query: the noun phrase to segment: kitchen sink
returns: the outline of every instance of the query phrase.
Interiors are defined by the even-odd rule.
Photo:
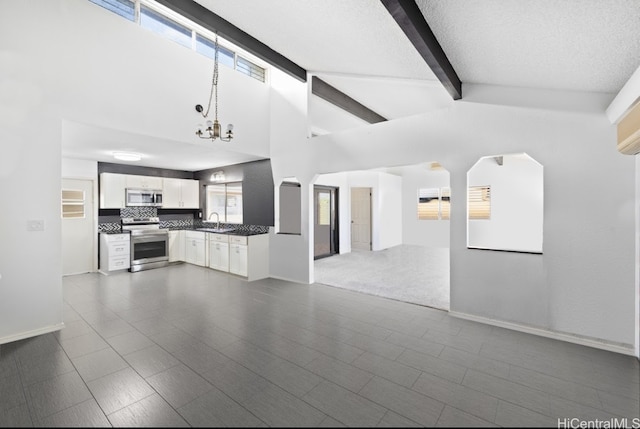
[[[209,232],[214,233],[223,233],[228,232],[235,231],[235,228],[198,228],[197,231]]]

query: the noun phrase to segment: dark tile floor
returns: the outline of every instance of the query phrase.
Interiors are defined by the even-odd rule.
[[[155,270],[106,276],[89,274],[64,278],[64,319],[66,326],[62,331],[0,346],[0,426],[390,426],[558,426],[558,419],[603,420],[626,418],[629,427],[640,414],[639,364],[636,358],[452,318],[446,312],[318,284],[304,285],[270,279],[250,283],[212,270],[184,264]]]

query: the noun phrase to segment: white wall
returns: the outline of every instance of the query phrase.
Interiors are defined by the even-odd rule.
[[[491,197],[490,219],[469,219],[467,224],[468,246],[474,248],[532,252],[543,252],[544,186],[543,167],[525,154],[503,154],[499,165],[492,156],[480,159],[467,173],[468,187],[479,186],[490,186]],[[597,204],[599,196],[594,194],[593,201]]]
[[[283,161],[283,153],[291,152],[304,157],[303,147],[306,143],[308,131],[307,114],[307,85],[287,76],[279,70],[271,69],[270,74],[271,85],[268,116],[269,120],[269,133],[271,160],[275,189],[274,196],[275,223],[279,221],[279,187],[285,177],[296,177],[301,185],[301,217],[301,235],[277,234],[275,228],[271,228],[270,239],[270,277],[306,283],[311,282],[313,261],[313,254],[310,250],[310,246],[313,241],[313,233],[310,227],[313,223],[313,210],[308,201],[312,196],[310,185],[313,175],[306,172],[297,175],[295,166]]]
[[[61,171],[62,177],[78,179],[89,179],[97,181],[98,178],[97,173],[97,162],[98,161],[68,158],[62,158],[61,163]]]
[[[634,159],[617,153],[615,129],[607,120],[603,109],[596,113],[597,107],[573,112],[516,106],[519,96],[526,106],[527,91],[517,90],[517,97],[511,97],[509,88],[492,88],[503,92],[513,105],[494,105],[495,98],[485,105],[479,96],[472,102],[458,101],[451,107],[429,113],[371,125],[363,130],[350,130],[310,139],[305,156],[283,152],[280,162],[292,165],[292,176],[308,175],[313,172],[323,173],[409,165],[417,159],[436,159],[449,169],[453,195],[466,195],[466,173],[481,156],[505,153],[526,152],[545,167],[544,255],[480,251],[466,248],[466,204],[452,204],[451,235],[451,309],[455,312],[557,332],[592,338],[602,342],[632,345],[635,341],[634,269],[635,265]],[[580,106],[592,99],[594,106],[600,106],[602,96],[579,93]],[[594,207],[591,197],[595,193],[602,196],[600,203]]]
[[[640,359],[640,257],[635,257],[635,284],[636,288],[635,295],[635,320],[636,336],[635,355]],[[636,232],[635,236],[636,250],[635,254],[640,256],[640,155],[634,156],[636,165],[635,188],[636,193],[635,202],[635,210]]]
[[[449,172],[445,170],[430,170],[426,164],[400,167],[402,178],[402,199],[403,213],[402,218],[403,236],[402,240],[404,244],[433,247],[449,248],[450,220],[419,220],[417,214],[418,188],[441,188],[450,186]],[[451,198],[452,204],[464,204],[464,196],[453,195]]]
[[[48,68],[38,66],[37,53],[32,40],[24,40],[25,29],[11,12],[0,14],[0,141],[3,145],[0,160],[0,199],[3,203],[0,218],[0,343],[61,329],[62,324],[61,242],[60,235],[61,119],[57,110],[52,108],[51,94],[42,86],[34,83],[34,77],[44,79]],[[44,220],[44,231],[27,231],[27,220]],[[31,5],[23,4],[15,5],[27,17]],[[45,18],[43,25],[44,31],[53,30]]]

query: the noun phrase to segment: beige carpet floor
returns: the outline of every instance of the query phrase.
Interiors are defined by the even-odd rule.
[[[402,245],[379,251],[356,251],[315,260],[315,282],[378,296],[440,309],[449,310],[449,248],[433,248],[411,245]]]

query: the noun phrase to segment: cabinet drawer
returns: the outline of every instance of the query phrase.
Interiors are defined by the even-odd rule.
[[[247,245],[247,237],[245,236],[229,236],[229,242],[233,244]]]
[[[195,239],[204,240],[205,238],[205,233],[200,231],[185,231],[185,237],[188,239]]]
[[[109,271],[123,269],[128,269],[130,266],[130,260],[128,256],[124,257],[119,257],[109,258],[109,264],[108,262],[109,268],[108,266]]]
[[[127,242],[127,244],[130,240],[130,234],[105,234],[104,237],[107,243],[116,243]]]
[[[210,241],[215,242],[229,243],[229,236],[223,234],[209,233],[209,237]]]
[[[128,257],[130,254],[130,244],[127,240],[122,242],[109,243],[108,247],[109,257],[113,257],[124,256]]]

